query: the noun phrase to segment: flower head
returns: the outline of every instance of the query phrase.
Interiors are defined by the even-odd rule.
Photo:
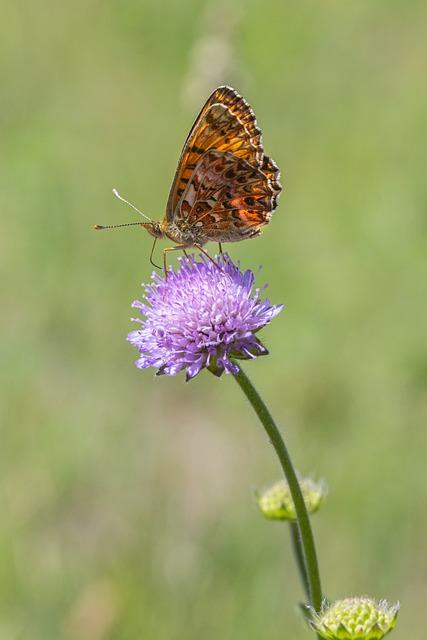
[[[329,606],[324,606],[319,614],[312,612],[311,626],[324,640],[380,640],[395,627],[400,604],[390,605],[384,600],[378,602],[367,597],[354,597],[337,601]]]
[[[268,519],[293,521],[297,518],[293,501],[288,484],[285,480],[281,480],[262,492],[257,497],[258,505],[264,516]],[[318,510],[327,493],[327,488],[324,481],[315,482],[312,478],[307,477],[299,479],[301,489],[308,512],[311,514]]]
[[[232,358],[248,359],[267,354],[267,350],[258,339],[255,334],[282,310],[283,305],[271,305],[269,301],[260,299],[260,289],[253,291],[254,275],[251,270],[242,272],[227,255],[221,254],[217,259],[217,265],[203,258],[197,260],[194,256],[180,259],[180,265],[177,271],[169,270],[166,278],[154,273],[151,284],[145,286],[144,302],[134,301],[133,307],[138,308],[143,318],[132,319],[142,326],[128,334],[128,340],[138,348],[140,354],[135,366],[139,368],[156,367],[158,375],[174,375],[185,369],[187,381],[197,375],[205,367],[219,376],[224,372],[236,374],[239,370]]]

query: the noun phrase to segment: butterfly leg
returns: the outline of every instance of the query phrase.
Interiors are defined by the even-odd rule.
[[[201,245],[195,244],[193,245],[202,253],[219,269],[220,269],[220,267],[217,262],[213,259]]]
[[[153,260],[153,255],[155,247],[157,240],[157,238],[155,238],[153,244],[150,254],[150,258],[149,259],[151,264],[156,268],[161,270],[161,266],[160,268]]]
[[[166,255],[168,252],[182,250],[183,250],[185,254],[185,248],[187,248],[187,245],[176,245],[178,246],[164,248],[163,251],[163,266],[165,277],[165,281],[167,278],[167,270]]]
[[[222,254],[223,254],[222,243],[220,242],[218,243],[219,249],[219,253]]]

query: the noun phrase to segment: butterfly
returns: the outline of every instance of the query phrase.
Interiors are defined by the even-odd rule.
[[[95,225],[96,230],[138,224],[145,228],[156,239],[167,238],[175,244],[163,250],[164,269],[166,274],[166,254],[171,251],[195,247],[210,257],[202,247],[209,241],[218,242],[222,252],[222,243],[235,242],[260,235],[263,226],[269,223],[281,191],[279,168],[273,160],[264,154],[260,130],[257,125],[254,113],[247,101],[229,86],[221,86],[214,91],[204,105],[194,123],[184,144],[170,192],[164,217],[161,221],[153,221],[109,226]],[[128,204],[118,193],[114,191],[115,195]]]

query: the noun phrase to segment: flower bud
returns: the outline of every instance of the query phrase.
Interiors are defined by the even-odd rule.
[[[380,640],[395,627],[400,604],[390,605],[384,600],[378,602],[368,597],[352,597],[337,601],[331,605],[324,604],[319,614],[313,611],[309,625],[325,640]]]
[[[258,506],[265,517],[269,519],[294,521],[296,518],[296,513],[293,501],[288,484],[285,480],[278,482],[269,488],[257,495]],[[324,481],[315,482],[312,478],[301,478],[299,482],[306,506],[307,510],[310,514],[318,510],[327,493],[326,485]]]

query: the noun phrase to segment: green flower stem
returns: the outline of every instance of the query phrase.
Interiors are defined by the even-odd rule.
[[[310,601],[310,588],[306,569],[303,550],[302,548],[300,535],[298,526],[296,522],[290,522],[289,525],[292,545],[296,562],[299,572],[303,586],[307,601]]]
[[[278,456],[291,492],[297,516],[297,523],[306,570],[309,590],[310,603],[316,611],[320,611],[322,600],[321,584],[313,535],[308,514],[297,476],[284,441],[268,409],[251,382],[239,365],[239,371],[234,377],[258,416]]]

